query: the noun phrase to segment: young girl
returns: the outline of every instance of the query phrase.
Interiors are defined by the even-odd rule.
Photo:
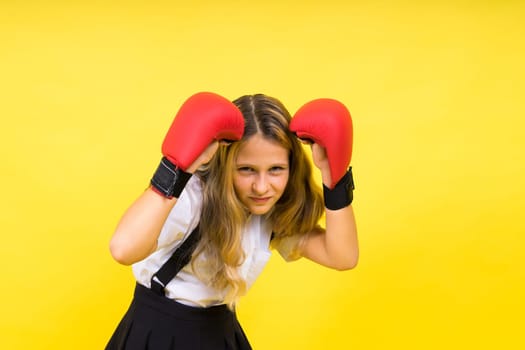
[[[292,120],[287,110],[277,99],[260,94],[240,97],[232,103],[220,96],[210,93],[198,93],[189,98],[182,106],[167,134],[162,147],[164,156],[151,181],[151,186],[130,206],[121,219],[111,240],[110,249],[115,260],[126,265],[132,264],[137,283],[132,303],[105,349],[252,349],[235,315],[235,303],[251,286],[269,259],[271,246],[289,261],[304,257],[330,268],[341,270],[353,268],[357,264],[358,248],[355,221],[351,205],[353,185],[350,163],[352,135],[350,115],[342,105],[334,100],[322,99],[314,101],[299,110]],[[313,180],[312,169],[298,136],[308,140],[311,145],[314,164],[321,171],[323,190]],[[319,226],[318,221],[326,213],[326,229]]]

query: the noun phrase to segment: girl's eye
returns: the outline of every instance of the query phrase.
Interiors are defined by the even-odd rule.
[[[277,166],[270,168],[270,172],[275,173],[280,172],[284,170],[284,168],[280,166]]]
[[[240,167],[239,166],[238,171],[244,173],[248,173],[253,171],[253,168],[247,167]]]

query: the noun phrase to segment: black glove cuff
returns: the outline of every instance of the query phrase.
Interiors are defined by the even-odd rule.
[[[352,203],[353,197],[353,191],[355,187],[352,174],[352,167],[350,167],[344,176],[340,180],[333,189],[329,189],[329,188],[323,185],[325,207],[331,210],[336,210],[341,209],[348,206]]]
[[[179,197],[186,184],[193,174],[187,173],[173,164],[165,157],[163,157],[159,165],[150,182],[153,187],[161,194],[168,198]]]

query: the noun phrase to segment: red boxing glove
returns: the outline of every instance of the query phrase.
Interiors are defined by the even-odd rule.
[[[334,188],[348,170],[352,154],[353,129],[351,115],[347,108],[338,100],[324,98],[311,101],[302,106],[295,114],[290,124],[290,130],[296,134],[300,139],[313,141],[326,149],[332,182],[330,188]]]
[[[214,140],[222,140],[233,141],[241,139],[244,129],[244,119],[240,110],[231,102],[222,96],[209,92],[201,92],[193,95],[183,103],[169,129],[162,145],[162,153],[173,164],[184,171],[191,165]]]
[[[230,101],[216,94],[208,92],[200,92],[187,99],[180,108],[167,133],[162,145],[162,151],[163,157],[150,182],[153,190],[168,198],[179,197],[191,175],[186,171],[214,140],[222,140],[233,141],[241,139],[244,131],[244,119],[240,110]]]

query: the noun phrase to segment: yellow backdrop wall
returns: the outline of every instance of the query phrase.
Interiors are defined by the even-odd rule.
[[[333,272],[305,261],[287,264],[275,253],[262,276],[239,306],[239,316],[255,349],[523,349],[525,344],[522,332],[525,303],[523,250],[525,177],[524,137],[525,47],[524,5],[516,1],[397,1],[163,1],[2,1],[0,15],[1,138],[2,182],[0,265],[3,269],[0,297],[0,348],[5,349],[101,349],[129,304],[133,286],[131,270],[112,261],[107,247],[112,231],[125,208],[145,187],[160,158],[160,142],[182,100],[197,91],[213,91],[232,99],[244,94],[262,92],[280,98],[292,112],[307,101],[321,96],[343,100],[353,114],[355,133],[353,166],[357,189],[354,204],[359,228],[361,259],[355,271]]]

